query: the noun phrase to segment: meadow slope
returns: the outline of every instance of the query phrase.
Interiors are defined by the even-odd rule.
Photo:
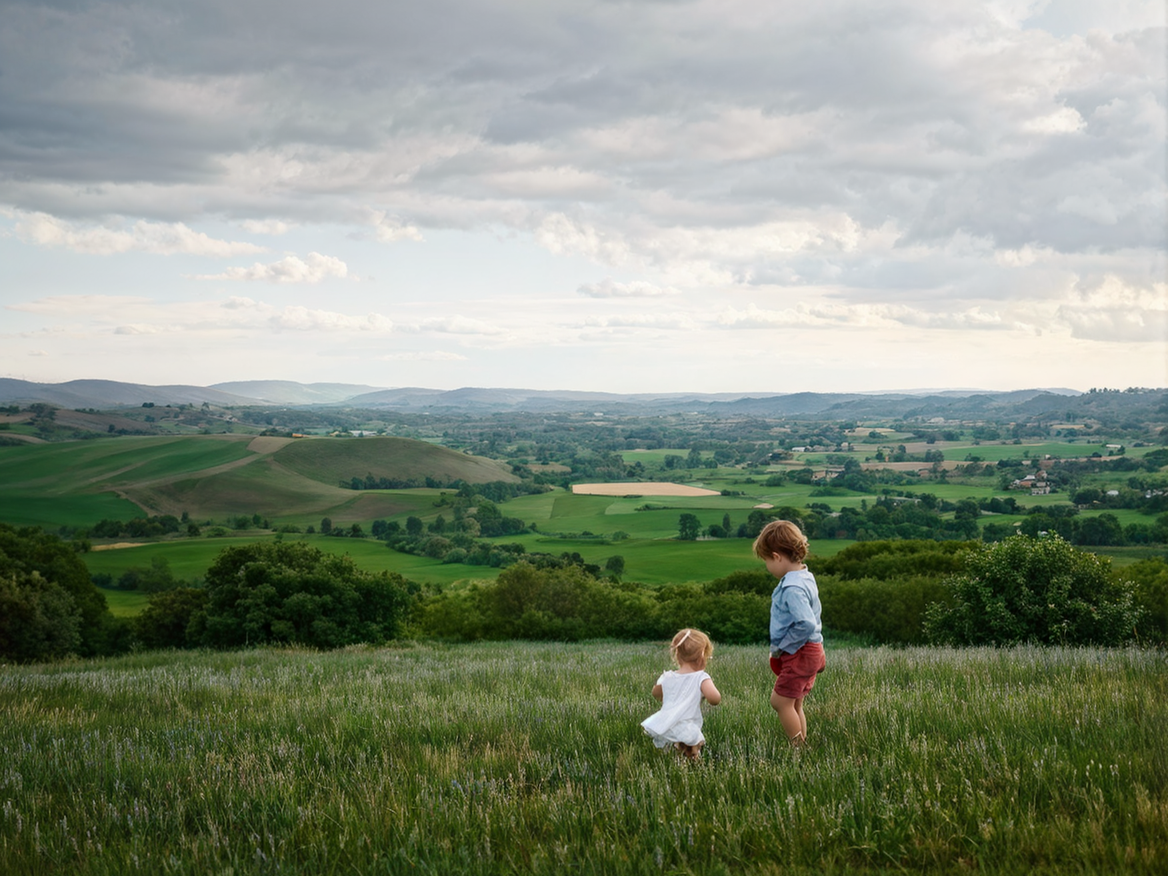
[[[325,653],[272,650],[218,653],[151,653],[95,662],[0,668],[0,801],[0,874],[235,873],[743,873],[832,874],[880,872],[1158,874],[1168,869],[1168,761],[1162,733],[1168,721],[1168,659],[1162,651],[1037,649],[828,649],[828,667],[808,701],[810,745],[800,753],[789,749],[766,700],[772,677],[760,649],[719,647],[709,668],[725,699],[706,713],[706,758],[694,765],[654,748],[637,724],[657,706],[648,691],[668,660],[664,645],[507,643],[453,647],[418,645]]]

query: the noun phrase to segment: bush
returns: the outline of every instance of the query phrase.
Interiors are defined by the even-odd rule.
[[[192,588],[178,588],[157,593],[151,597],[146,607],[134,620],[134,631],[140,643],[147,648],[180,648],[193,647],[199,643],[188,638],[188,632],[192,619],[206,608],[208,601],[207,590]]]
[[[1137,603],[1145,613],[1144,625],[1140,630],[1141,638],[1162,644],[1168,642],[1168,562],[1159,557],[1138,562],[1127,568],[1122,570],[1122,577],[1130,581],[1133,587]]]
[[[1027,642],[1070,645],[1118,645],[1133,638],[1142,613],[1133,600],[1132,586],[1111,577],[1109,560],[1079,551],[1057,534],[1039,538],[1017,535],[967,556],[964,571],[946,581],[952,603],[935,602],[926,612],[925,633],[932,643],[963,645],[1010,645]]]
[[[606,638],[630,641],[668,638],[679,628],[691,626],[703,629],[717,641],[727,644],[764,642],[768,634],[771,584],[764,595],[723,586],[679,585],[659,589],[596,578],[578,565],[541,568],[525,560],[509,565],[494,583],[475,585],[462,591],[433,595],[418,607],[417,624],[422,634],[463,641],[517,639],[565,641]]]
[[[701,586],[677,585],[658,590],[657,623],[660,638],[672,636],[677,630],[692,627],[703,630],[716,642],[726,644],[756,644],[766,642],[769,636],[770,590],[765,595],[729,590],[715,592]]]
[[[869,637],[875,644],[922,644],[926,641],[923,625],[927,608],[933,602],[948,602],[948,591],[940,577],[909,575],[883,580],[871,578],[852,579],[821,577],[818,582],[824,617],[832,630]]]
[[[117,623],[109,613],[104,595],[93,584],[86,566],[70,545],[38,528],[16,528],[0,522],[0,580],[8,580],[0,612],[3,627],[0,631],[0,655],[23,660],[43,660],[58,657],[65,653],[93,656],[111,653],[119,646],[120,636]]]
[[[80,644],[81,615],[71,595],[57,583],[45,579],[36,571],[0,575],[0,658],[20,662],[35,662],[60,658],[77,651]]]
[[[214,648],[289,642],[328,648],[363,642],[378,643],[396,636],[407,607],[411,586],[401,576],[389,573],[375,574],[359,570],[350,557],[327,554],[301,542],[248,544],[223,550],[209,568],[206,578],[207,606],[193,616],[188,633],[191,640]]]
[[[833,557],[816,562],[814,571],[819,576],[835,576],[846,579],[866,579],[890,580],[907,575],[925,575],[942,576],[955,573],[961,570],[966,555],[980,546],[976,541],[940,541],[912,539],[871,541],[849,546]]]

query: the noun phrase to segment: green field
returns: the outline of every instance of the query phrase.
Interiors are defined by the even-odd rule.
[[[69,526],[93,525],[103,518],[127,520],[135,516],[188,513],[194,520],[222,519],[239,514],[259,513],[278,522],[317,522],[325,515],[343,522],[363,522],[416,508],[415,502],[341,488],[340,481],[368,475],[406,480],[431,476],[446,480],[461,479],[474,483],[492,480],[516,481],[507,465],[423,442],[397,438],[303,439],[256,438],[246,435],[123,437],[0,448],[0,520],[18,525]]]
[[[306,439],[295,441],[278,451],[276,457],[282,468],[331,486],[354,477],[364,478],[367,474],[400,479],[424,479],[428,476],[445,481],[461,478],[472,483],[492,481],[519,481],[507,464],[479,457],[475,457],[433,444],[402,438],[379,437],[355,439]]]
[[[155,557],[165,557],[175,578],[189,582],[200,582],[216,557],[224,548],[277,538],[267,533],[253,535],[162,541],[112,550],[92,551],[82,556],[91,574],[106,573],[116,579],[130,567],[149,567]],[[470,580],[494,580],[500,570],[488,567],[475,567],[458,564],[444,564],[437,560],[392,551],[383,542],[371,539],[336,538],[317,535],[289,535],[284,538],[305,541],[326,552],[350,556],[361,569],[374,572],[387,571],[396,572],[411,580],[427,583],[449,584]]]
[[[105,598],[111,614],[116,617],[133,617],[140,613],[146,606],[150,598],[150,594],[134,591],[125,591],[108,588],[99,588],[101,593]]]
[[[187,514],[208,533],[213,525],[228,526],[229,538],[171,538],[141,547],[89,553],[85,559],[91,571],[117,577],[132,566],[148,566],[155,556],[164,556],[178,579],[197,583],[220,550],[229,545],[275,536],[270,532],[240,533],[232,529],[235,516],[259,514],[273,526],[319,527],[324,516],[345,530],[356,522],[368,533],[373,520],[382,519],[403,524],[412,515],[429,524],[442,515],[449,523],[453,514],[441,489],[353,490],[340,487],[340,480],[367,474],[386,478],[462,477],[469,480],[514,480],[507,465],[425,442],[397,438],[307,439],[256,438],[245,435],[126,437],[0,448],[0,521],[48,528],[89,526],[104,518],[126,520],[146,514]],[[531,551],[580,553],[587,562],[603,565],[614,554],[625,558],[625,579],[655,585],[714,579],[754,564],[749,542],[738,539],[684,543],[676,540],[680,514],[694,513],[703,528],[729,519],[733,530],[759,505],[804,507],[815,502],[837,510],[876,502],[876,495],[792,483],[766,487],[767,473],[734,469],[678,471],[678,482],[742,495],[671,497],[647,495],[653,484],[628,484],[629,496],[581,496],[559,489],[502,503],[501,512],[536,527],[536,533],[502,540],[521,542]],[[362,569],[395,571],[417,582],[450,585],[496,578],[498,569],[454,564],[393,552],[371,539],[341,539],[287,533],[286,538],[304,538],[328,551],[351,554]],[[928,492],[947,502],[1012,494],[1026,507],[1066,503],[1066,493],[1037,496],[1003,493],[987,482],[974,484],[926,482],[894,489],[910,494]],[[1087,445],[1048,443],[1037,445],[989,444],[965,449],[1016,455],[1090,450]],[[828,557],[850,542],[817,539],[812,552]],[[624,452],[625,458],[659,462],[675,450]],[[1151,522],[1136,511],[1113,511],[1122,524]],[[1020,521],[1021,517],[983,516],[980,523]],[[1130,562],[1129,554],[1115,553],[1121,563]]]
[[[0,871],[23,876],[125,874],[418,873],[647,874],[670,873],[873,874],[878,872],[1160,874],[1168,867],[1168,764],[1162,731],[1168,722],[1168,658],[1162,651],[1065,649],[842,649],[828,644],[828,666],[808,700],[809,746],[791,751],[766,700],[772,678],[760,649],[719,647],[709,668],[725,699],[705,714],[705,758],[692,765],[654,747],[637,725],[656,708],[648,690],[669,659],[663,645],[558,645],[509,642],[475,646],[409,646],[334,652],[280,651],[157,653],[48,666],[0,666],[0,800]]]

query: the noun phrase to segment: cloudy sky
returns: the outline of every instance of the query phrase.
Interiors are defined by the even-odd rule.
[[[88,376],[154,384],[279,379],[443,388],[486,386],[615,391],[819,391],[1168,385],[1165,3],[1161,0],[553,0],[0,0],[0,375],[50,383]]]

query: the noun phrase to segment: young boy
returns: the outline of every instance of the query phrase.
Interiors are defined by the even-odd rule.
[[[777,519],[766,526],[753,544],[755,554],[764,561],[769,572],[780,580],[772,595],[770,626],[770,666],[777,677],[770,700],[792,745],[800,746],[807,740],[807,724],[802,702],[814,685],[817,674],[825,668],[820,602],[815,578],[803,562],[808,550],[807,539],[794,523]]]

